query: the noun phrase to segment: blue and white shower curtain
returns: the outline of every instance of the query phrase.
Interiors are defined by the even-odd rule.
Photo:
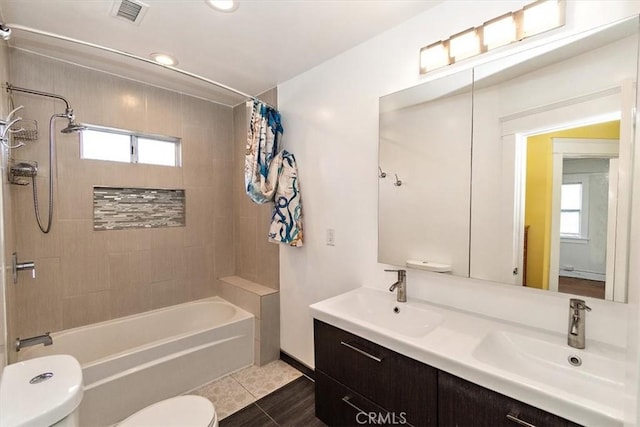
[[[245,159],[245,186],[248,196],[256,203],[263,204],[273,200],[274,206],[268,237],[270,241],[298,247],[303,245],[302,206],[295,157],[285,150],[278,151],[283,131],[279,112],[265,104],[258,101],[249,101],[248,105],[252,110],[247,139]]]

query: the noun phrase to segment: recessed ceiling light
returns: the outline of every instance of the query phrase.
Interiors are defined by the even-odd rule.
[[[236,10],[239,6],[238,0],[204,0],[209,6],[218,11],[225,12],[232,12]]]
[[[164,53],[154,53],[150,54],[151,59],[152,59],[158,63],[163,65],[174,66],[178,64],[178,60],[174,57],[168,54]]]

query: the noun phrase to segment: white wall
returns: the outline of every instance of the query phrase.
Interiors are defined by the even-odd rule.
[[[377,191],[378,97],[421,82],[418,72],[418,51],[420,47],[525,5],[528,1],[497,1],[469,2],[448,1],[383,34],[360,45],[284,83],[279,86],[279,105],[283,114],[285,131],[284,144],[297,157],[304,209],[306,241],[303,248],[280,248],[281,336],[282,349],[307,364],[313,366],[313,335],[309,304],[361,286],[385,289],[395,279],[377,263]],[[408,297],[419,297],[564,333],[566,328],[568,302],[566,297],[468,279],[461,279],[410,270],[408,277]],[[567,5],[567,25],[563,32],[575,32],[613,21],[640,12],[640,3],[632,1],[569,1]],[[627,306],[594,301],[589,316],[590,337],[620,344],[625,344]],[[326,228],[335,228],[336,246],[325,246]],[[461,69],[467,62],[447,70]],[[431,79],[444,73],[434,73]]]

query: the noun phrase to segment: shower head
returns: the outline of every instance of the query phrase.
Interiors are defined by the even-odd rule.
[[[61,133],[67,134],[75,132],[78,132],[86,129],[86,126],[83,125],[77,122],[73,119],[69,119],[69,122],[67,126],[61,130]]]
[[[75,121],[75,116],[72,108],[67,108],[62,116],[63,117],[67,118],[69,122],[67,126],[61,130],[61,133],[67,134],[84,130],[87,127]]]

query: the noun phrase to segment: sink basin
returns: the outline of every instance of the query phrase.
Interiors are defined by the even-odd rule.
[[[394,294],[361,288],[357,290],[317,304],[315,306],[323,304],[323,310],[339,313],[341,317],[370,328],[382,330],[407,337],[416,338],[426,335],[443,321],[442,315],[423,308],[410,302],[404,303],[398,303]]]
[[[473,358],[506,372],[560,389],[570,390],[586,398],[601,402],[620,396],[624,391],[624,380],[625,371],[624,352],[600,345],[587,345],[586,351],[568,347],[565,336],[551,336],[547,337],[531,336],[513,332],[495,331],[489,333],[472,352]]]

